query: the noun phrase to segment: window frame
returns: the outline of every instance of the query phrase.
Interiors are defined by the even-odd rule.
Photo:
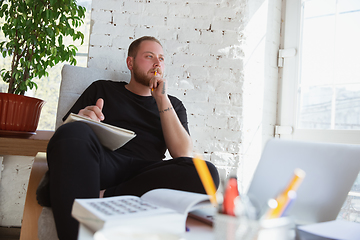
[[[279,68],[279,77],[280,83],[279,88],[278,111],[278,126],[284,126],[291,130],[284,133],[277,134],[277,137],[284,139],[302,140],[307,141],[327,142],[353,144],[360,144],[360,130],[338,130],[300,129],[296,127],[297,116],[298,98],[300,56],[297,52],[301,51],[300,40],[301,36],[302,0],[287,0],[283,2],[283,20],[281,42],[280,49],[295,49],[296,53],[295,56],[283,58],[283,67]]]

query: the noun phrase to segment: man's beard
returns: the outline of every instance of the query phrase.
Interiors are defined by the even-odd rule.
[[[149,84],[151,77],[139,70],[136,64],[134,64],[133,68],[133,72],[134,80],[139,83],[145,86],[149,86]]]

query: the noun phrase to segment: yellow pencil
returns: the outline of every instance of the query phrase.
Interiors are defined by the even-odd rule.
[[[292,192],[296,192],[298,188],[302,182],[306,174],[302,169],[297,168],[296,170],[295,168],[294,174],[291,180],[288,185],[282,193],[278,195],[276,199],[277,205],[274,209],[271,209],[268,213],[266,217],[267,219],[278,218],[282,216],[284,211],[292,200],[294,200],[291,196]]]
[[[216,189],[215,185],[208,168],[204,160],[203,160],[198,156],[196,156],[193,160],[195,166],[203,185],[208,196],[209,195],[210,196],[210,200],[213,205],[216,206],[217,206],[216,194]]]
[[[157,71],[155,71],[154,76],[158,75],[157,74]],[[151,91],[154,91],[154,88],[152,88]]]

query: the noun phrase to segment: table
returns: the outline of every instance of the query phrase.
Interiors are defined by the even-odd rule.
[[[39,152],[45,152],[50,138],[51,138],[55,131],[46,131],[38,130],[35,135],[28,138],[8,137],[0,137],[0,155],[7,155],[30,156],[35,156]]]
[[[210,226],[192,218],[188,218],[186,224],[189,229],[189,231],[184,233],[183,234],[182,236],[184,240],[213,240],[214,238],[213,232],[213,228]],[[81,224],[80,227],[78,240],[94,240],[93,236],[94,232],[93,232]]]

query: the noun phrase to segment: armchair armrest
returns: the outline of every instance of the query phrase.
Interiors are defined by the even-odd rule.
[[[34,161],[30,175],[28,187],[25,202],[23,218],[21,229],[20,240],[32,240],[38,239],[38,219],[40,214],[42,210],[42,206],[39,205],[36,199],[36,190],[42,177],[48,169],[46,158],[46,153],[40,151],[36,156]]]

